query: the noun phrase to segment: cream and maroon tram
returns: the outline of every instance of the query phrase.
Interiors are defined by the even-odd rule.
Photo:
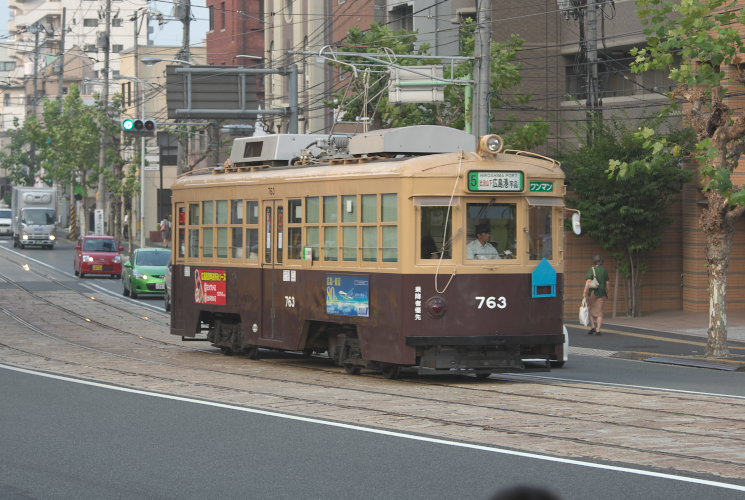
[[[173,185],[174,243],[171,294],[171,334],[190,338],[206,330],[208,340],[225,352],[258,357],[259,348],[325,353],[352,374],[368,367],[395,378],[403,367],[414,367],[422,374],[462,372],[485,376],[492,372],[521,370],[525,358],[538,358],[559,366],[565,361],[565,332],[562,321],[564,176],[557,161],[522,151],[502,151],[499,136],[484,136],[479,142],[472,135],[447,127],[419,126],[376,131],[351,137],[285,134],[236,139],[225,167],[184,175]]]

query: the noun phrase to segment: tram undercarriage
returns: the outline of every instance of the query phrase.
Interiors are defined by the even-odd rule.
[[[406,365],[364,359],[355,325],[313,321],[306,323],[305,331],[297,348],[287,351],[301,351],[307,355],[326,352],[328,357],[337,365],[343,367],[349,374],[359,374],[364,369],[379,371],[387,378],[397,379],[403,370],[411,370],[421,375],[448,374],[469,374],[484,378],[495,372],[521,371],[526,368],[523,360],[528,352],[533,354],[532,358],[545,359],[545,367],[538,366],[539,371],[549,371],[552,363],[556,363],[549,352],[555,352],[554,344],[562,343],[561,336],[539,336],[547,345],[520,346],[517,336],[498,342],[494,336],[482,337],[407,337],[406,344],[416,349],[416,364]],[[238,314],[221,314],[201,318],[201,323],[207,326],[207,340],[226,355],[243,354],[252,359],[258,359],[260,346],[245,342],[243,328]]]

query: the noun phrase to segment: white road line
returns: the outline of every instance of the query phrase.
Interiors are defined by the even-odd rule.
[[[5,364],[0,364],[0,368],[38,376],[106,389],[196,404],[297,421],[357,431],[406,439],[494,453],[566,464],[638,475],[698,484],[745,492],[745,486],[690,477],[596,463],[537,454],[469,443],[465,443],[372,428],[357,425],[326,421],[314,418],[291,415],[276,412],[190,398],[116,386],[98,382],[83,380],[65,376],[51,374]]]

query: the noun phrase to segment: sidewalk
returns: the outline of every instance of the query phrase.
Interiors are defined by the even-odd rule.
[[[668,312],[656,312],[640,317],[633,318],[629,317],[620,317],[612,318],[606,313],[603,326],[625,326],[635,328],[683,334],[706,338],[709,319],[708,312],[666,311]],[[727,317],[728,329],[728,340],[745,341],[745,311],[741,310],[728,311]]]

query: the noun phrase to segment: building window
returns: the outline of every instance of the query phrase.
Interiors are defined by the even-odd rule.
[[[123,19],[121,18],[116,18],[111,20],[111,26],[114,27],[122,27],[123,25]]]
[[[210,5],[208,8],[208,31],[213,31],[214,29],[214,6]]]
[[[118,53],[122,52],[123,48],[123,45],[121,44],[113,44],[112,47],[112,52],[114,53]]]
[[[95,53],[98,50],[96,45],[94,44],[86,44],[84,47],[84,52],[91,52]]]
[[[96,18],[87,18],[83,20],[83,26],[86,27],[97,27],[98,25],[98,19]]]
[[[224,30],[226,29],[226,15],[225,2],[221,2],[220,7],[221,25],[221,29]]]
[[[614,48],[606,51],[599,51],[598,64],[598,80],[599,98],[605,98],[631,96],[647,94],[663,94],[674,89],[675,85],[673,81],[669,79],[666,72],[659,70],[651,70],[640,73],[632,73],[630,66],[635,58],[624,48]],[[583,100],[587,98],[588,75],[586,62],[579,53],[566,59],[566,94],[573,100]]]
[[[413,5],[402,4],[394,7],[389,11],[389,24],[392,30],[397,31],[404,30],[413,31]]]

